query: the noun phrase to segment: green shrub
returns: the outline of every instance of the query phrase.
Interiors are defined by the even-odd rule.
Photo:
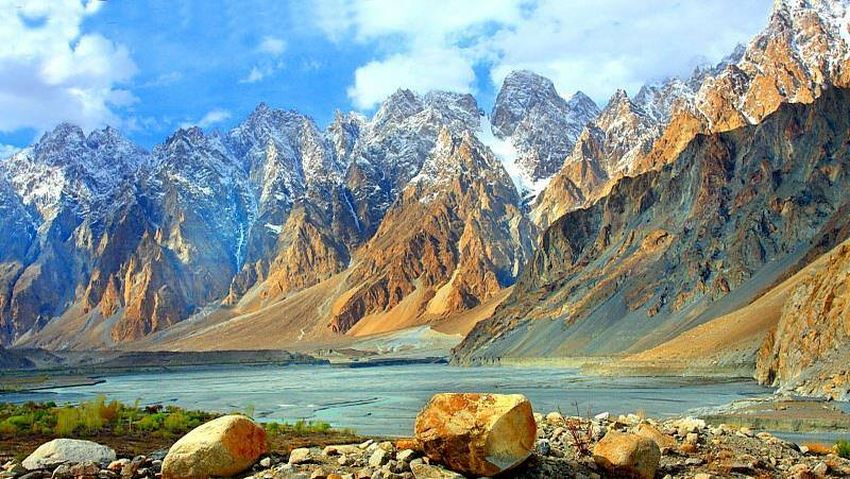
[[[58,436],[69,436],[74,433],[75,430],[81,426],[80,414],[77,410],[71,407],[64,407],[56,409],[56,422],[55,431]]]
[[[164,420],[163,426],[166,431],[173,433],[180,433],[185,432],[192,428],[191,423],[191,419],[189,415],[180,410],[176,410],[169,413]]]
[[[850,440],[844,439],[837,441],[835,446],[837,455],[845,459],[850,459]]]
[[[6,420],[0,422],[0,436],[14,435],[18,432],[18,428],[14,424],[10,423]]]
[[[141,418],[136,424],[137,428],[142,431],[146,431],[150,432],[157,431],[162,429],[165,416],[163,413],[156,413]]]

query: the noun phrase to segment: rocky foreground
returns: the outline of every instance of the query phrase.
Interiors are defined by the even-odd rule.
[[[11,461],[1,467],[0,479],[194,479],[213,477],[237,477],[245,479],[311,478],[316,479],[461,479],[467,477],[544,478],[683,478],[768,477],[807,478],[850,477],[850,460],[840,457],[838,448],[790,443],[768,433],[722,425],[709,425],[701,419],[689,417],[659,421],[634,415],[614,417],[605,412],[592,417],[569,417],[555,411],[545,415],[532,412],[530,401],[520,395],[438,394],[418,414],[413,438],[385,441],[369,439],[362,443],[296,448],[285,452],[268,450],[265,429],[244,415],[227,415],[205,423],[182,437],[168,450],[144,456],[119,458],[111,448],[93,442],[71,439],[56,439],[41,446],[21,462]]]

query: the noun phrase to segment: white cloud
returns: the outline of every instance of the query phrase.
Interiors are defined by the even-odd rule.
[[[270,36],[265,36],[262,40],[258,48],[259,51],[273,56],[280,56],[285,51],[286,47],[286,42],[282,39]]]
[[[216,108],[208,112],[200,119],[196,121],[184,122],[180,124],[180,128],[187,128],[193,126],[197,126],[203,128],[207,128],[225,121],[231,118],[231,112],[228,110],[220,108]]]
[[[341,42],[354,41],[374,48],[376,57],[357,68],[348,93],[356,107],[367,109],[373,107],[397,87],[474,91],[476,69],[489,70],[490,79],[497,87],[508,72],[517,69],[529,69],[550,77],[565,97],[580,89],[602,104],[619,87],[633,93],[646,81],[672,75],[685,75],[700,57],[716,63],[738,43],[746,41],[765,24],[772,0],[718,0],[710,2],[682,2],[678,0],[602,0],[591,2],[584,0],[558,0],[442,1],[438,5],[426,0],[321,0],[311,13],[317,25],[331,40]]]
[[[259,81],[263,79],[267,74],[255,65],[251,70],[247,76],[240,80],[240,83],[254,83]]]
[[[238,83],[256,83],[274,74],[285,66],[282,61],[270,61],[268,57],[275,58],[281,56],[285,51],[287,46],[285,40],[275,37],[265,35],[256,49],[264,58],[254,65],[246,76],[240,79]]]
[[[47,129],[62,121],[74,122],[87,129],[109,124],[120,126],[121,121],[114,111],[137,101],[130,91],[119,86],[128,83],[137,70],[127,48],[96,33],[82,33],[81,25],[86,17],[97,12],[101,5],[101,1],[60,0],[19,2],[14,0],[0,0],[0,11],[7,12],[0,17],[0,112],[0,131],[13,131],[24,128]]]
[[[152,80],[146,82],[139,86],[146,88],[167,86],[178,82],[183,79],[183,74],[178,71],[171,71],[173,72],[162,73]]]
[[[468,60],[453,50],[425,49],[407,54],[395,55],[380,61],[373,61],[357,69],[355,73],[355,82],[347,91],[355,106],[362,109],[368,109],[379,103],[400,87],[408,88],[417,91],[427,91],[435,89],[442,89],[464,93],[472,91],[475,75]]]
[[[398,88],[409,88],[420,91],[439,89],[474,93],[475,77],[473,67],[479,59],[473,48],[494,24],[516,23],[521,15],[521,2],[517,0],[458,0],[441,2],[438,7],[432,2],[408,0],[325,0],[317,4],[316,17],[319,26],[328,37],[336,41],[344,41],[348,36],[361,43],[379,41],[391,52],[356,69],[354,84],[348,88],[348,94],[355,106],[362,109],[372,108]]]
[[[716,62],[732,51],[737,43],[745,43],[766,23],[771,5],[770,0],[718,0],[710,2],[680,2],[665,0],[649,0],[638,2],[627,0],[611,0],[592,2],[580,0],[545,0],[538,3],[521,22],[500,31],[487,40],[486,49],[499,59],[490,74],[497,86],[511,70],[528,69],[552,78],[561,93],[569,95],[576,90],[584,91],[602,105],[617,88],[624,88],[633,95],[647,81],[667,76],[688,74],[698,60]]]

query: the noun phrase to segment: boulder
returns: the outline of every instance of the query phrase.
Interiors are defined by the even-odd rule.
[[[40,446],[21,463],[27,470],[52,469],[61,464],[67,463],[73,464],[91,461],[100,464],[107,465],[116,459],[116,452],[108,447],[90,441],[71,439],[55,439]]]
[[[595,463],[616,477],[624,477],[636,479],[653,479],[657,470],[661,455],[658,445],[653,440],[642,436],[610,430],[594,448],[593,457]]]
[[[662,432],[655,427],[649,424],[643,423],[638,426],[636,432],[638,435],[652,440],[656,443],[662,452],[676,448],[678,444],[675,438]]]
[[[213,420],[194,429],[177,441],[170,449],[163,462],[162,469],[162,479],[205,479],[211,477],[228,477],[239,473],[251,467],[261,455],[267,452],[265,430],[244,415],[228,415]]]
[[[535,442],[537,429],[530,402],[521,395],[473,394],[446,393],[435,395],[415,419],[415,436],[423,451],[431,460],[441,463],[454,471],[475,476],[491,476],[510,469],[522,463],[531,455]]]

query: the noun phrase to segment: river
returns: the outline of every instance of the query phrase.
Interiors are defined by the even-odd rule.
[[[252,367],[204,368],[153,373],[137,373],[109,376],[101,384],[4,395],[3,401],[21,402],[27,400],[64,402],[78,402],[103,393],[107,398],[132,403],[138,399],[141,404],[173,404],[188,408],[224,412],[252,410],[258,419],[293,422],[299,419],[326,421],[339,428],[351,428],[362,434],[396,436],[411,435],[415,414],[433,394],[439,392],[484,392],[525,394],[531,401],[536,411],[545,412],[561,409],[564,413],[576,414],[576,404],[581,414],[609,411],[613,414],[643,412],[652,417],[664,417],[683,413],[691,409],[723,405],[737,399],[766,395],[771,391],[750,381],[710,381],[681,378],[603,377],[582,375],[575,369],[515,367],[490,367],[462,368],[439,364],[418,364],[351,369],[322,366]]]

